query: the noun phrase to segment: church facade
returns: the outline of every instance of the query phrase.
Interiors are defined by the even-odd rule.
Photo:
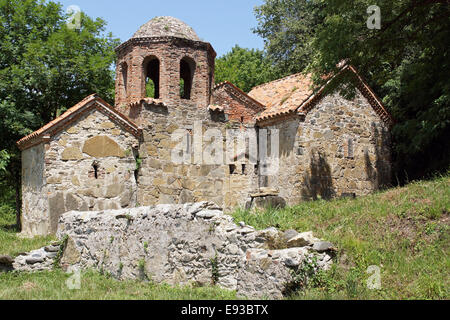
[[[17,143],[22,152],[22,228],[25,236],[55,234],[60,215],[69,211],[98,211],[151,205],[210,201],[228,210],[251,205],[261,199],[271,199],[290,205],[311,199],[366,195],[390,182],[390,128],[393,122],[381,102],[352,65],[343,65],[338,73],[320,91],[311,91],[312,82],[308,75],[298,74],[256,87],[248,95],[229,82],[214,85],[214,67],[216,54],[211,44],[200,40],[192,28],[172,17],[156,17],[141,27],[132,38],[117,48],[116,93],[115,105],[111,106],[96,94],[91,95],[45,126]],[[346,98],[331,88],[343,81],[356,87],[354,98]]]

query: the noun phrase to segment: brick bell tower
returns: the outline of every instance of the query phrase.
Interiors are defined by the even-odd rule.
[[[182,104],[198,108],[205,108],[209,105],[211,93],[214,83],[214,69],[216,53],[210,43],[201,41],[191,27],[178,19],[171,17],[156,17],[145,24],[134,34],[132,38],[116,48],[117,60],[116,75],[115,102],[116,108],[132,118],[137,118],[139,112],[134,109],[143,103],[152,104],[163,104],[169,108]]]

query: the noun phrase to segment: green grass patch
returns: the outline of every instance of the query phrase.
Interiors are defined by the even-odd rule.
[[[120,281],[100,274],[94,271],[88,271],[80,274],[80,290],[70,290],[66,283],[72,275],[66,273],[61,270],[56,270],[51,272],[41,272],[32,274],[28,273],[6,273],[0,274],[0,300],[237,300],[236,293],[230,291],[222,290],[216,287],[195,288],[191,286],[182,286],[157,285],[151,282],[135,281]]]
[[[55,240],[55,237],[38,237],[31,239],[22,239],[16,231],[15,224],[15,215],[14,208],[6,204],[0,205],[0,255],[9,255],[14,257],[21,253],[28,252],[33,250],[38,249],[46,245]]]
[[[450,266],[449,252],[450,238],[450,175],[430,181],[415,182],[403,188],[397,188],[356,199],[308,202],[281,210],[270,210],[255,213],[239,210],[233,214],[236,221],[243,221],[259,229],[274,227],[284,230],[294,229],[300,232],[313,231],[316,236],[332,242],[339,248],[338,262],[331,271],[319,274],[311,286],[292,298],[299,299],[450,299],[450,278],[449,274]],[[371,275],[367,273],[368,266],[379,266],[381,273],[381,290],[369,290],[366,283]]]
[[[281,210],[270,210],[255,213],[239,210],[233,214],[236,221],[242,221],[259,229],[274,226],[282,230],[295,229],[300,232],[313,231],[316,236],[332,242],[340,250],[335,263],[330,271],[316,273],[303,290],[292,295],[288,299],[450,299],[450,281],[449,277],[450,263],[449,255],[450,235],[450,175],[430,181],[414,182],[407,186],[356,199],[308,202]],[[60,270],[49,272],[0,274],[0,299],[68,299],[99,300],[105,299],[194,300],[237,300],[235,293],[213,287],[197,288],[191,286],[175,287],[142,281],[118,281],[94,271],[82,273],[80,290],[69,290],[66,284],[69,275]],[[56,239],[52,237],[29,239],[22,239],[17,236],[13,227],[15,221],[14,210],[6,204],[0,207],[0,254],[14,255],[41,247]],[[369,290],[366,284],[370,276],[367,272],[369,266],[378,266],[381,271],[381,290]],[[297,274],[298,282],[304,282],[302,274]]]

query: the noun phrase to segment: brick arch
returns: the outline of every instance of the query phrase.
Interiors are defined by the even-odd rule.
[[[143,59],[142,66],[142,98],[147,97],[146,92],[147,77],[153,81],[155,88],[155,93],[153,98],[158,99],[160,98],[161,80],[161,59],[154,55],[148,55]]]
[[[120,73],[119,84],[120,96],[123,97],[123,98],[125,101],[128,95],[128,63],[125,61],[120,64]]]
[[[196,69],[196,60],[188,56],[184,56],[180,61],[180,81],[183,80],[183,89],[180,83],[180,98],[185,99],[191,99],[195,73]]]

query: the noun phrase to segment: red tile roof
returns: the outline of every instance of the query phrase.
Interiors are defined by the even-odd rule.
[[[325,90],[332,81],[337,79],[346,72],[351,72],[355,77],[357,87],[370,103],[372,107],[382,120],[390,126],[395,122],[380,100],[369,86],[365,80],[360,76],[355,67],[351,65],[341,64],[341,69],[335,76],[331,77],[327,83],[314,93],[312,89],[313,82],[310,75],[296,74],[265,84],[256,87],[248,94],[266,106],[266,110],[259,115],[256,120],[261,124],[265,122],[281,119],[293,115],[301,114],[306,115],[324,96]]]
[[[106,114],[113,122],[118,123],[128,131],[138,138],[142,135],[142,129],[140,128],[127,117],[108,104],[96,94],[92,94],[84,99],[61,115],[38,130],[16,142],[20,150],[24,150],[41,143],[65,128],[71,124],[83,114],[95,108]]]
[[[296,111],[299,106],[312,94],[312,81],[309,75],[304,75],[299,73],[268,83],[256,87],[248,94],[253,98],[257,100],[267,107],[258,117],[257,120],[268,119],[275,116],[284,115]]]

